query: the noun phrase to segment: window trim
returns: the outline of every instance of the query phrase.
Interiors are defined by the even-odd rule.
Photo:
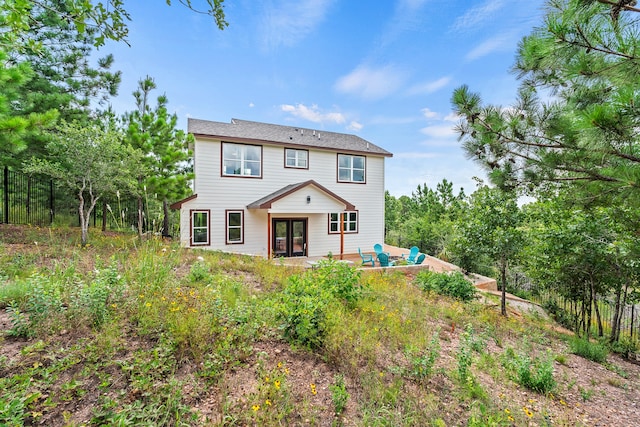
[[[367,157],[362,155],[343,153],[337,153],[336,162],[336,179],[338,183],[366,184],[367,159]],[[358,157],[364,159],[363,181],[353,181],[353,158]],[[341,156],[346,156],[351,159],[349,168],[350,172],[350,180],[340,180],[340,160]]]
[[[233,142],[221,141],[220,156],[221,161],[220,166],[220,171],[221,177],[243,178],[262,179],[263,175],[263,158],[264,160],[263,145],[248,144]],[[229,174],[225,173],[225,164],[224,149],[226,144],[247,147],[259,147],[260,151],[260,175]],[[244,157],[243,159],[240,161],[244,161]],[[241,168],[242,173],[243,168]]]
[[[225,244],[229,245],[236,244],[244,244],[244,210],[238,210],[229,209],[225,211]],[[234,229],[239,227],[240,231],[240,241],[230,240],[229,236],[229,232],[231,228],[229,224],[229,215],[235,213],[240,213],[240,226],[233,226]]]
[[[285,147],[284,150],[284,167],[286,168],[299,169],[308,170],[309,168],[309,150],[303,149],[293,148],[289,147]],[[298,161],[298,157],[296,154],[296,165],[288,165],[287,160],[288,160],[287,153],[288,149],[297,153],[300,152],[305,152],[306,154],[306,166],[301,166],[297,165]]]
[[[354,211],[349,211],[333,212],[328,214],[328,234],[341,234],[340,227],[340,217],[335,221],[332,220],[332,215],[340,215],[347,216],[344,220],[343,224],[347,229],[344,230],[344,234],[359,234],[359,210],[352,210]],[[350,214],[355,214],[356,216],[355,221],[348,221],[348,215]],[[355,223],[355,230],[349,230],[347,226],[350,223]],[[333,231],[331,227],[332,224],[336,224],[336,231]]]
[[[189,228],[190,232],[190,246],[209,246],[211,243],[211,211],[208,209],[190,209],[190,224]],[[206,227],[207,233],[206,234],[207,238],[207,242],[194,242],[194,215],[198,213],[207,213],[207,223]],[[205,227],[198,227],[201,228],[205,228]]]

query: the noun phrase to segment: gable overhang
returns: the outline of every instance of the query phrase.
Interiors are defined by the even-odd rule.
[[[247,209],[263,209],[270,213],[332,213],[338,211],[351,211],[356,210],[356,206],[313,180],[307,181],[288,185],[266,196],[247,205]]]
[[[170,209],[175,210],[179,209],[183,206],[182,205],[188,202],[197,198],[197,194],[193,194],[193,195],[187,197],[170,205]]]

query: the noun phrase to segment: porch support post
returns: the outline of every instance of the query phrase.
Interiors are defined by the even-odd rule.
[[[271,215],[269,211],[267,214],[267,226],[268,224],[267,231],[267,240],[268,238],[267,247],[267,258],[271,260],[272,256],[271,250],[272,252],[271,243],[272,239],[271,236],[272,232],[271,227]]]
[[[340,213],[340,260],[343,260],[344,246],[344,213]]]

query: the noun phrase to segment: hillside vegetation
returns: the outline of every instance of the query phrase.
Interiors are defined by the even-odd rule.
[[[470,298],[464,284],[428,272],[409,277],[397,271],[367,272],[329,261],[314,271],[256,258],[180,248],[176,243],[153,238],[142,242],[130,234],[94,235],[88,246],[80,247],[77,230],[0,226],[0,349],[0,425],[94,426],[107,425],[190,426],[298,425],[395,426],[621,426],[640,425],[640,367],[609,353],[602,345],[577,339],[542,316],[511,308],[507,318],[500,315],[499,301],[488,294]]]

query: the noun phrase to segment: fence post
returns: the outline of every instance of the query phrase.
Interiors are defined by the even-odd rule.
[[[4,222],[9,225],[9,184],[8,186],[9,180],[9,171],[8,166],[4,166],[4,181],[3,185],[4,189]]]
[[[49,203],[50,213],[50,224],[53,224],[55,218],[54,197],[54,189],[53,182],[52,178],[49,182],[49,190],[50,194],[49,197],[50,205]]]

